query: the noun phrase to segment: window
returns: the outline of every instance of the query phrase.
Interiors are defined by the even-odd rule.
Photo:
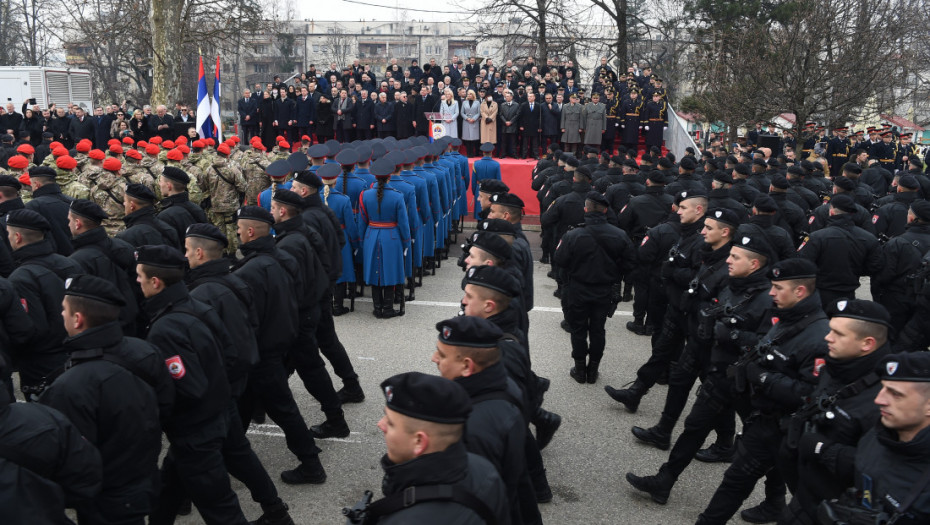
[[[254,73],[267,73],[269,72],[269,68],[268,64],[255,64],[253,65],[254,69]]]
[[[254,53],[257,54],[263,54],[267,53],[267,46],[265,45],[255,45],[253,48]]]
[[[313,52],[315,53],[319,53],[320,51],[320,45],[316,44],[313,44],[312,47]]]

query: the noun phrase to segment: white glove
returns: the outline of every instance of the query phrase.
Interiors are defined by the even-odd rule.
[[[406,257],[408,253],[408,249],[404,249],[403,253],[404,254],[402,255]]]
[[[665,125],[663,128],[663,131],[668,129],[667,125],[666,127]]]
[[[650,127],[648,125],[643,128],[647,131],[649,131]]]

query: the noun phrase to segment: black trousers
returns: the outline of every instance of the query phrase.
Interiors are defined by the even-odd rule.
[[[326,414],[335,413],[342,414],[341,403],[335,391],[333,383],[320,354],[316,333],[318,332],[320,319],[319,308],[314,308],[311,312],[301,313],[301,320],[299,334],[288,356],[288,362],[293,364],[306,389],[321,405],[321,410]]]
[[[170,439],[170,444],[161,469],[161,491],[157,507],[150,517],[149,525],[170,525],[174,522],[183,498],[188,495],[206,524],[247,524],[236,496],[231,487],[228,474],[221,451],[227,434],[228,423],[225,411],[217,418],[184,436]]]
[[[539,133],[534,131],[524,130],[523,135],[523,157],[526,158],[532,157],[533,158],[539,158],[539,153],[540,137]]]
[[[311,139],[309,143],[311,146],[313,143],[313,135],[314,127],[297,127],[298,135],[297,140],[301,140],[305,135]]]
[[[577,284],[568,284],[563,289],[562,307],[564,316],[569,325],[572,350],[572,358],[576,360],[584,360],[588,358],[590,362],[598,362],[602,359],[606,342],[606,332],[605,328],[606,320],[612,306],[606,300],[601,302],[572,299],[572,294],[577,294]],[[576,290],[572,290],[574,286]]]
[[[502,132],[502,144],[501,157],[508,157],[517,158],[516,147],[516,133]]]
[[[312,434],[300,413],[288,384],[288,377],[281,354],[262,355],[260,362],[253,369],[250,374],[248,387],[239,404],[240,417],[246,429],[253,412],[253,401],[259,401],[269,416],[284,432],[288,449],[302,462],[310,461],[321,452],[316,445]]]
[[[229,473],[247,486],[254,502],[266,505],[274,504],[280,501],[275,485],[261,462],[257,457],[246,436],[238,415],[238,408],[235,402],[231,402],[229,410],[229,426],[226,437],[222,447],[222,455]]]
[[[339,339],[335,329],[332,306],[332,286],[319,304],[319,320],[316,326],[316,340],[321,353],[332,365],[337,376],[344,381],[357,381],[358,377],[343,345]]]
[[[668,305],[658,337],[652,347],[650,359],[637,370],[637,379],[649,388],[653,386],[664,371],[668,369],[669,364],[677,359],[681,352],[687,335],[687,319],[683,312],[675,306]]]
[[[738,443],[736,456],[725,472],[722,481],[702,514],[706,523],[726,524],[751,494],[757,482],[762,476],[766,476],[765,490],[766,500],[784,499],[785,487],[776,465],[782,436],[777,418],[773,416],[755,415],[750,417]]]

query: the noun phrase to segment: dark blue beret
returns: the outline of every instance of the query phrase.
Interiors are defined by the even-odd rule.
[[[380,384],[387,408],[411,418],[443,424],[464,424],[473,408],[467,391],[456,382],[437,376],[414,372],[409,372],[390,377]]]

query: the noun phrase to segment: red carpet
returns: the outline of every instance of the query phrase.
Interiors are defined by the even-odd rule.
[[[511,159],[495,159],[501,166],[502,181],[510,188],[510,192],[519,196],[525,202],[524,214],[537,216],[540,214],[539,203],[536,197],[536,192],[531,187],[532,180],[531,175],[537,161],[532,159]],[[469,187],[469,210],[473,211],[474,196]],[[471,170],[474,163],[479,158],[469,158],[469,169]]]

